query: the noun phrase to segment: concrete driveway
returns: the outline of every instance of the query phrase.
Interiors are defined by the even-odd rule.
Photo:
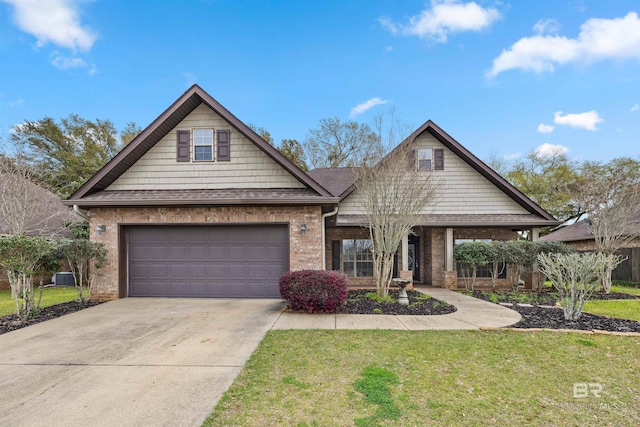
[[[128,298],[110,302],[0,336],[0,426],[193,426],[201,424],[225,390],[229,387],[267,331],[274,325],[284,306],[280,300],[184,299]]]

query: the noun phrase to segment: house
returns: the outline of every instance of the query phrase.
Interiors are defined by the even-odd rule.
[[[84,221],[81,217],[62,204],[59,197],[50,191],[18,175],[4,172],[0,174],[0,199],[2,203],[0,207],[0,236],[8,236],[16,234],[23,234],[28,236],[55,237],[61,237],[74,238],[69,225]],[[5,271],[0,271],[0,289],[9,289],[9,282]]]
[[[108,250],[108,258],[99,272],[93,290],[95,300],[131,296],[192,297],[279,297],[278,278],[285,271],[307,269],[338,269],[345,272],[354,286],[372,284],[372,264],[363,215],[359,210],[352,175],[348,169],[302,171],[198,86],[194,85],[65,202],[90,211],[91,239],[103,242]],[[468,239],[512,239],[520,231],[529,229],[535,237],[539,227],[558,224],[555,219],[512,186],[432,122],[428,121],[402,143],[415,145],[420,161],[416,161],[416,174],[438,173],[443,184],[441,201],[434,210],[426,208],[420,225],[406,238],[399,258],[405,271],[413,269],[415,282],[430,285],[455,287],[458,281],[453,260],[453,248],[456,241]]]
[[[588,218],[576,222],[558,229],[540,238],[541,241],[553,241],[562,242],[574,248],[579,251],[592,251],[596,250],[594,233],[591,227],[591,223]],[[620,249],[619,253],[627,259],[617,266],[612,273],[612,280],[619,280],[640,282],[640,238],[635,238],[626,244],[625,247]],[[640,227],[640,214],[632,222],[636,227]]]

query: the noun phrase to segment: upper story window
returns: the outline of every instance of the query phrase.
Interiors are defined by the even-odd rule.
[[[421,148],[417,150],[418,157],[417,162],[418,160],[418,170],[423,171],[428,171],[432,170],[433,149],[429,148]]]
[[[214,129],[193,129],[193,145],[194,149],[193,151],[194,161],[213,161],[214,139]]]
[[[416,169],[419,171],[444,170],[444,149],[422,148],[417,148],[417,156]],[[414,150],[413,155],[415,159],[416,153]]]

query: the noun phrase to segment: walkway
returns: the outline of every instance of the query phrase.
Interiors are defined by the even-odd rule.
[[[423,316],[413,315],[374,315],[340,314],[316,314],[283,312],[271,329],[386,329],[409,330],[453,330],[478,329],[484,327],[505,327],[518,322],[521,318],[520,314],[508,308],[461,294],[461,293],[439,288],[416,287],[415,290],[458,307],[456,312],[444,315]]]

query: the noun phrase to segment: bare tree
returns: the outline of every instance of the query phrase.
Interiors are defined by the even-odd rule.
[[[618,250],[624,247],[633,240],[640,237],[640,162],[630,158],[617,158],[606,164],[594,162],[585,162],[582,167],[581,180],[571,189],[572,195],[579,203],[582,211],[586,213],[593,233],[597,252],[611,256],[606,258],[608,262],[602,271],[602,285],[606,293],[610,292],[612,270],[626,258],[615,254]]]
[[[42,174],[37,174],[21,155],[10,156],[0,155],[0,235],[21,237],[28,236],[38,236],[46,239],[61,235],[67,229],[66,225],[81,220],[62,204],[58,196],[38,185],[38,178]],[[17,299],[20,294],[26,275],[19,280],[19,275],[12,273],[12,269],[5,265],[12,291],[12,298]],[[34,263],[40,262],[36,256]],[[4,254],[10,255],[11,250]]]
[[[58,196],[40,186],[42,174],[35,172],[22,155],[12,156],[0,155],[0,234],[9,235],[36,235],[48,238],[57,236],[66,230],[66,224],[80,220],[69,209],[62,204]]]
[[[383,151],[379,136],[373,131],[369,125],[351,121],[341,121],[338,117],[320,119],[319,129],[310,130],[305,141],[305,150],[309,165],[313,168],[325,167],[330,168],[350,166],[357,166],[363,158],[370,156],[376,152],[379,160]]]
[[[386,297],[391,283],[395,254],[402,239],[418,224],[421,213],[435,202],[438,188],[434,175],[428,172],[416,174],[412,146],[406,143],[399,146],[378,163],[367,161],[359,168],[355,169],[356,179],[355,183],[357,199],[368,223],[374,260],[374,271],[377,293],[382,297]]]

